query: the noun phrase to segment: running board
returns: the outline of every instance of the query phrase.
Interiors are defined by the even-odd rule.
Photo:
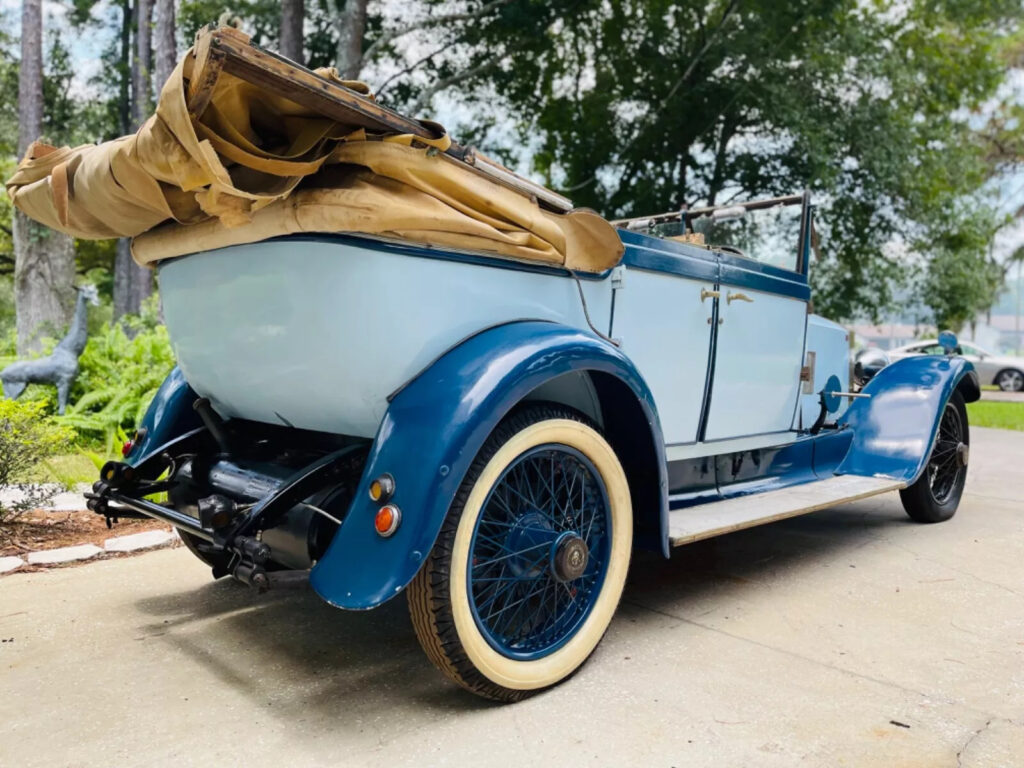
[[[687,507],[669,513],[669,537],[673,547],[720,535],[816,511],[906,487],[906,482],[884,478],[844,475],[780,489]]]

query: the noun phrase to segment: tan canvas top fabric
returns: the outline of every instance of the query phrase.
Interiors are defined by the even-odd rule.
[[[529,197],[500,185],[442,153],[451,143],[439,125],[436,141],[397,135],[368,136],[364,130],[329,119],[230,74],[221,72],[209,103],[198,118],[188,113],[186,94],[194,60],[190,50],[162,89],[156,113],[133,135],[98,145],[55,148],[36,142],[5,186],[15,205],[28,216],[52,228],[80,238],[134,237],[133,254],[140,265],[225,245],[252,242],[293,232],[348,232],[394,237],[424,244],[483,251],[510,258],[561,265],[581,271],[601,271],[618,263],[624,249],[613,227],[595,213],[579,210],[560,215],[543,209]],[[320,76],[339,80],[335,70],[317,70]],[[368,93],[364,84],[345,82],[345,86]]]

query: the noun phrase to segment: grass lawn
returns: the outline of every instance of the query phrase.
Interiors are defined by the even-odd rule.
[[[60,482],[72,487],[78,483],[86,483],[90,485],[98,479],[99,473],[93,461],[86,455],[80,453],[55,456],[41,462],[32,473],[31,481],[40,482]]]
[[[978,401],[967,405],[969,426],[988,427],[1024,431],[1024,403],[987,401]]]

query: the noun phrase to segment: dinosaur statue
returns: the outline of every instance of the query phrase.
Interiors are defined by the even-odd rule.
[[[78,288],[78,294],[74,318],[70,330],[48,357],[16,361],[0,371],[3,393],[8,398],[17,399],[30,383],[53,383],[57,388],[59,414],[64,415],[70,390],[79,370],[78,359],[87,343],[87,304],[99,305],[97,288],[92,285],[83,285]]]

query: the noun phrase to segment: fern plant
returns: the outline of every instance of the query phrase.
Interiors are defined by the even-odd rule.
[[[72,392],[73,403],[59,422],[104,443],[106,453],[111,455],[120,436],[131,432],[141,420],[157,390],[175,364],[173,353],[165,326],[138,322],[132,329],[135,335],[130,338],[120,323],[90,338],[80,359],[80,372]]]

